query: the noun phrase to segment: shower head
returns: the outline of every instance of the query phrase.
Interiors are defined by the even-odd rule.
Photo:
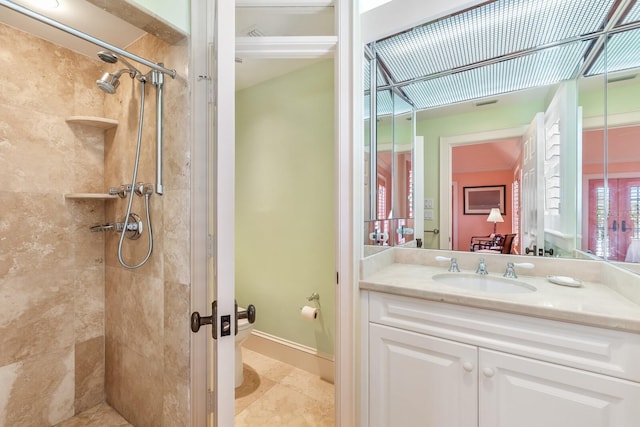
[[[105,72],[100,79],[96,80],[96,83],[100,89],[109,94],[115,94],[116,90],[120,83],[119,78],[121,74],[120,71],[116,74]]]
[[[128,73],[131,78],[141,77],[142,73],[136,68],[123,58],[110,51],[101,51],[96,55],[103,61],[107,63],[114,64],[120,60],[129,68],[125,69],[122,69],[115,73],[104,73],[101,78],[96,81],[98,87],[107,93],[114,94],[120,83],[119,79],[124,72]]]
[[[138,74],[143,74],[131,64],[124,58],[110,51],[101,51],[96,55],[103,61],[107,63],[114,64],[120,61],[124,63],[127,66],[132,77]]]
[[[117,63],[118,59],[116,55],[109,51],[99,51],[97,55],[101,60],[107,63],[111,63],[112,64]]]

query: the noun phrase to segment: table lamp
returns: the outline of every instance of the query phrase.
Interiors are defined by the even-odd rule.
[[[504,222],[504,221],[501,215],[499,208],[491,208],[490,214],[489,215],[487,219],[487,222],[493,222],[494,224],[493,233],[495,236],[496,232],[497,222]]]

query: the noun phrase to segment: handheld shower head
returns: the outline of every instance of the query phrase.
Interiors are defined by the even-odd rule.
[[[109,51],[99,51],[97,55],[101,60],[107,63],[111,63],[112,64],[117,63],[118,59],[116,55]]]
[[[119,56],[113,52],[107,51],[101,51],[96,55],[103,61],[107,63],[114,64],[120,61],[125,64],[128,68],[129,74],[133,77],[136,75],[142,75],[142,73],[135,67],[124,58]]]

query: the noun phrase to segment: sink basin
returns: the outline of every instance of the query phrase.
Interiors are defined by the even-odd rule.
[[[518,280],[492,276],[484,276],[475,274],[455,273],[443,273],[434,275],[432,279],[439,283],[467,290],[478,291],[502,293],[524,293],[535,292],[536,288],[533,286]]]

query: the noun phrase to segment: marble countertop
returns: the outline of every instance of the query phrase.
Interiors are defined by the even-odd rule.
[[[457,288],[434,281],[432,277],[437,274],[447,273],[447,268],[440,266],[406,264],[394,262],[375,271],[360,280],[360,289],[443,302],[543,318],[640,333],[640,306],[609,287],[599,283],[584,281],[581,287],[560,286],[549,282],[546,277],[526,275],[526,271],[518,272],[518,280],[536,287],[536,292],[520,293],[509,293],[478,291]],[[490,273],[489,277],[502,278],[502,274]],[[472,271],[463,271],[463,273],[475,273]]]

